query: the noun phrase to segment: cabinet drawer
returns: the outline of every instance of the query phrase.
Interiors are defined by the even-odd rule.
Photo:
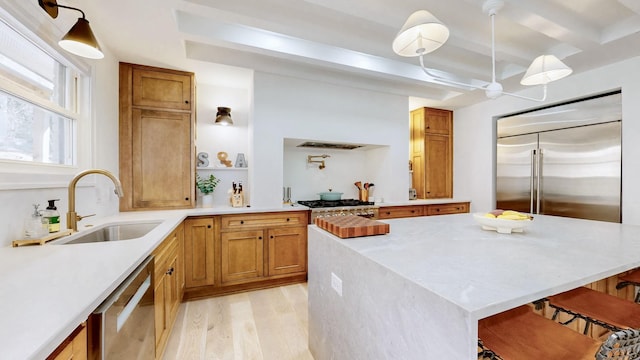
[[[405,206],[387,207],[383,207],[379,209],[379,219],[386,219],[399,218],[420,216],[424,215],[423,206],[416,205],[418,206]]]
[[[427,205],[427,215],[440,215],[447,214],[468,213],[469,211],[469,203],[453,203],[449,204]]]
[[[255,213],[243,215],[230,215],[221,217],[221,230],[233,230],[254,228],[263,227],[286,226],[292,226],[307,225],[307,212],[283,212],[281,213],[271,213],[257,214]]]
[[[178,243],[177,238],[175,233],[172,233],[154,252],[154,269],[155,279],[161,278],[164,273],[168,271],[171,263],[177,258],[178,254]]]

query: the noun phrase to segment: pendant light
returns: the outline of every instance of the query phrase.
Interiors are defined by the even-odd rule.
[[[565,77],[571,74],[572,70],[554,55],[541,55],[531,63],[520,83],[524,85],[543,85],[543,98],[537,98],[527,97],[512,93],[504,92],[501,84],[496,81],[495,40],[495,16],[505,3],[501,0],[486,0],[483,5],[483,11],[489,15],[491,19],[492,78],[490,83],[481,86],[457,81],[443,76],[441,71],[427,68],[424,63],[424,56],[440,47],[448,39],[449,31],[447,27],[429,12],[422,10],[413,13],[405,23],[394,40],[392,46],[394,51],[400,56],[411,57],[418,56],[422,70],[431,78],[445,84],[472,89],[484,89],[488,98],[494,99],[502,95],[507,95],[533,101],[544,101],[547,96],[547,84]]]
[[[225,107],[218,107],[217,110],[215,122],[216,125],[228,126],[233,125],[233,122],[231,116],[230,117],[231,108]]]
[[[102,59],[104,55],[92,31],[83,11],[81,9],[57,4],[57,0],[38,0],[39,5],[53,18],[57,18],[58,14],[58,8],[64,8],[79,11],[82,16],[69,31],[59,42],[60,46],[67,51],[76,55],[92,59]]]

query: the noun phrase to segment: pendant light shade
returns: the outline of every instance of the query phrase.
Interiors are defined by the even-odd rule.
[[[546,84],[553,81],[561,79],[571,74],[572,70],[554,55],[541,55],[534,60],[527,70],[520,83],[523,85],[537,85]]]
[[[38,0],[39,6],[45,10],[52,18],[57,18],[58,14],[58,8],[64,8],[79,11],[82,15],[75,24],[63,38],[59,41],[59,45],[65,50],[73,54],[87,58],[94,59],[102,59],[104,55],[92,31],[83,11],[77,8],[57,4],[57,0]]]
[[[231,109],[232,108],[224,107],[218,107],[217,110],[215,122],[216,125],[220,125],[225,126],[233,125],[233,122],[230,115]]]
[[[420,10],[413,13],[407,20],[395,38],[392,45],[394,52],[401,56],[412,57],[417,56],[435,51],[446,42],[449,36],[449,29],[439,20],[429,12],[425,10]]]
[[[427,68],[425,64],[425,55],[437,49],[445,43],[449,36],[449,29],[428,11],[422,10],[414,12],[407,20],[392,43],[393,51],[401,56],[412,57],[419,57],[420,66],[424,73],[431,78],[433,82],[464,88],[485,90],[486,97],[494,100],[502,95],[507,95],[533,101],[545,101],[547,96],[547,84],[565,77],[571,74],[572,70],[555,56],[551,55],[541,55],[532,62],[521,81],[521,85],[542,85],[543,93],[542,98],[534,98],[503,91],[502,85],[497,81],[496,74],[495,17],[497,13],[504,5],[504,0],[485,0],[482,7],[483,11],[490,16],[491,24],[491,51],[492,73],[491,81],[484,84],[476,80],[470,81],[458,81],[456,77],[435,69]]]
[[[78,18],[77,22],[59,42],[60,46],[67,51],[76,55],[92,59],[102,59],[104,56],[98,43],[90,27],[89,22],[84,18]]]

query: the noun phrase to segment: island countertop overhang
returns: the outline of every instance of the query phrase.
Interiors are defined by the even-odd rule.
[[[534,223],[522,233],[504,234],[483,230],[475,223],[471,213],[442,216],[387,220],[391,228],[389,235],[365,237],[350,239],[340,239],[316,227],[310,227],[310,231],[318,231],[386,268],[455,304],[477,320],[523,304],[602,279],[625,271],[640,266],[640,227],[620,224],[540,215],[535,217]]]

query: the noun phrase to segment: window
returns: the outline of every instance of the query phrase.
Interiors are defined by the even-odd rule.
[[[23,162],[75,166],[76,141],[75,137],[78,118],[76,102],[78,91],[77,86],[81,81],[78,71],[62,63],[4,22],[0,21],[0,161],[7,160]]]

